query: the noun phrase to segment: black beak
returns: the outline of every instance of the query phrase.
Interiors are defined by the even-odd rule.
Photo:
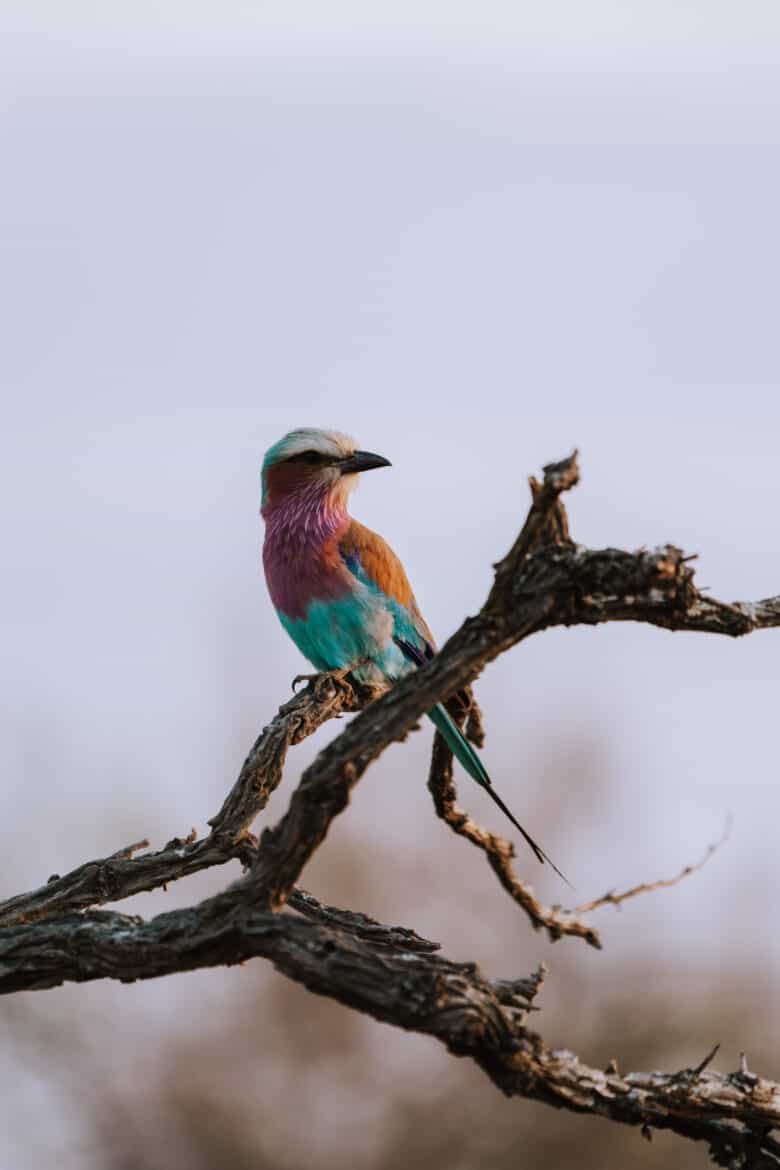
[[[340,461],[338,465],[342,474],[351,474],[391,465],[390,461],[380,455],[365,451],[355,451],[352,455]]]

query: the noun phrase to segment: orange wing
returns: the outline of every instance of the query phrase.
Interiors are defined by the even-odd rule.
[[[358,576],[365,576],[383,593],[406,611],[409,622],[423,643],[427,643],[430,654],[435,648],[434,639],[418,608],[410,583],[400,560],[383,538],[357,521],[353,520],[339,544],[341,554],[349,568]]]

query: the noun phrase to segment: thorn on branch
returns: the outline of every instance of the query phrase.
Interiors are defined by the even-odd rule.
[[[680,1070],[675,1076],[675,1079],[697,1079],[712,1062],[720,1049],[720,1043],[718,1042],[699,1064],[693,1067]]]
[[[732,1075],[732,1079],[736,1080],[745,1085],[752,1090],[759,1082],[761,1078],[749,1070],[745,1051],[740,1053],[740,1062],[739,1071]]]
[[[692,1070],[695,1076],[699,1076],[709,1065],[714,1059],[720,1049],[720,1043],[718,1042],[702,1061]]]

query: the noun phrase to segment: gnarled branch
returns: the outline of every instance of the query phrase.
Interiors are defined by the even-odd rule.
[[[105,978],[129,981],[262,957],[306,987],[391,1024],[435,1036],[453,1052],[473,1058],[502,1091],[644,1128],[665,1128],[707,1144],[720,1166],[780,1166],[780,1146],[770,1135],[780,1123],[780,1087],[742,1069],[727,1076],[698,1067],[678,1073],[621,1074],[590,1069],[569,1052],[551,1050],[526,1024],[542,975],[489,982],[472,963],[453,963],[438,952],[438,945],[403,927],[387,927],[357,912],[326,907],[295,884],[368,767],[392,741],[403,739],[427,710],[469,686],[489,662],[530,635],[554,626],[631,620],[667,628],[738,636],[780,625],[780,596],[754,603],[724,603],[705,596],[696,588],[691,559],[671,544],[633,552],[585,549],[572,542],[561,496],[579,481],[575,455],[545,468],[543,483],[531,479],[532,505],[518,538],[496,568],[493,587],[479,614],[466,620],[432,662],[379,697],[348,678],[324,674],[282,707],[257,740],[205,839],[175,838],[158,851],[139,853],[144,841],[50,879],[44,886],[0,903],[0,993]],[[670,882],[652,883],[586,904],[578,912],[544,908],[512,869],[513,846],[483,829],[456,808],[450,755],[437,737],[429,783],[439,813],[454,830],[482,849],[503,886],[537,929],[544,929],[552,940],[570,935],[600,946],[599,935],[579,915]],[[246,867],[243,878],[196,906],[146,920],[96,908],[236,858]],[[249,828],[279,783],[288,750],[331,718],[349,711],[356,716],[305,770],[284,817],[256,841]],[[466,731],[477,742],[482,735],[478,709],[471,708]]]

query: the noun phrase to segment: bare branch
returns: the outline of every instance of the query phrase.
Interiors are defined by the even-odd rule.
[[[571,1051],[550,1049],[526,1024],[543,976],[490,982],[473,963],[454,963],[422,945],[418,936],[365,919],[368,930],[354,929],[361,916],[314,906],[311,919],[249,907],[236,891],[229,909],[223,897],[217,914],[214,898],[192,908],[160,915],[150,921],[106,911],[93,911],[0,931],[0,992],[36,989],[103,978],[133,981],[209,966],[237,964],[262,955],[283,973],[310,989],[390,1024],[434,1036],[456,1055],[471,1057],[506,1095],[533,1098],[559,1108],[605,1116],[623,1124],[665,1129],[709,1144],[716,1159],[741,1156],[752,1143],[770,1166],[780,1166],[780,1146],[767,1134],[780,1124],[780,1086],[745,1070],[727,1074],[702,1071],[706,1065],[676,1073],[618,1073],[614,1065],[606,1072],[586,1066]]]
[[[558,906],[546,907],[536,897],[531,887],[516,876],[512,863],[515,853],[514,844],[477,824],[471,817],[456,806],[457,793],[452,773],[452,752],[438,733],[434,740],[428,784],[438,816],[457,834],[465,838],[484,852],[500,883],[510,896],[526,913],[534,929],[543,929],[552,943],[565,936],[580,937],[598,950],[602,945],[598,931],[579,917],[607,905],[619,906],[623,902],[638,895],[676,886],[687,877],[701,870],[730,835],[731,817],[727,821],[720,839],[709,846],[699,862],[686,866],[673,878],[640,884],[621,893],[610,891],[601,897],[570,910]]]
[[[605,905],[611,905],[618,906],[627,900],[642,894],[676,886],[687,877],[701,870],[714,854],[729,837],[731,829],[732,821],[729,816],[720,839],[709,845],[703,857],[697,863],[685,866],[677,875],[668,879],[661,879],[648,883],[642,883],[621,893],[609,892],[595,900],[576,907],[574,913],[589,913]]]
[[[212,828],[209,836],[197,842],[194,830],[184,838],[173,838],[160,850],[133,857],[134,852],[149,845],[145,840],[113,853],[109,857],[86,862],[63,876],[54,874],[43,887],[0,902],[0,926],[30,921],[56,914],[121,900],[135,894],[157,888],[206,868],[237,859],[248,865],[254,857],[257,843],[247,829],[279,784],[288,748],[315,732],[325,721],[356,709],[372,697],[372,692],[323,674],[316,686],[300,693],[284,705],[256,741],[234,785],[217,814],[210,821]]]
[[[576,916],[580,912],[570,913],[556,908],[546,908],[536,897],[531,887],[516,876],[512,863],[515,853],[513,843],[483,828],[456,806],[457,795],[452,772],[452,753],[438,733],[434,740],[428,784],[438,816],[457,834],[465,838],[484,852],[501,885],[515,902],[525,911],[534,929],[544,929],[552,942],[566,936],[580,937],[597,949],[601,949],[601,941],[597,931]]]
[[[780,1167],[780,1147],[768,1133],[780,1124],[780,1087],[746,1070],[725,1075],[706,1070],[716,1052],[698,1065],[678,1073],[619,1074],[614,1063],[604,1073],[584,1065],[570,1052],[550,1049],[526,1025],[543,975],[489,982],[472,963],[453,963],[439,953],[437,944],[404,927],[387,927],[356,911],[324,906],[295,884],[367,768],[391,742],[402,739],[438,701],[455,703],[474,743],[483,738],[479,709],[460,697],[490,661],[533,634],[555,626],[633,620],[672,630],[705,631],[734,637],[780,625],[780,598],[728,604],[703,595],[695,586],[691,560],[672,544],[633,552],[585,549],[572,542],[562,495],[579,481],[576,455],[545,468],[544,482],[531,481],[532,505],[519,536],[496,568],[493,587],[479,614],[466,620],[431,663],[381,696],[340,675],[322,675],[282,707],[255,744],[204,840],[192,833],[168,842],[163,849],[135,855],[147,842],[136,843],[0,904],[0,993],[106,978],[130,981],[262,956],[303,985],[386,1022],[435,1036],[455,1054],[471,1056],[503,1092],[641,1127],[643,1134],[660,1127],[709,1144],[713,1159],[722,1166]],[[543,907],[513,871],[513,845],[477,825],[455,806],[451,756],[436,739],[429,783],[439,814],[453,830],[483,850],[503,887],[550,940],[571,935],[599,947],[599,936],[577,915],[670,885],[701,868],[715,849],[673,878],[610,894],[570,912]],[[147,920],[93,908],[237,858],[245,865],[245,876],[225,891],[190,908]],[[288,750],[330,719],[351,711],[356,716],[305,770],[285,815],[256,842],[249,827],[279,784]]]
[[[328,926],[332,926],[355,936],[369,941],[376,946],[386,945],[414,952],[427,953],[439,950],[440,944],[423,938],[410,928],[398,927],[388,928],[364,913],[344,910],[330,906],[324,906],[311,894],[302,890],[295,890],[289,899],[288,906],[311,920]]]

